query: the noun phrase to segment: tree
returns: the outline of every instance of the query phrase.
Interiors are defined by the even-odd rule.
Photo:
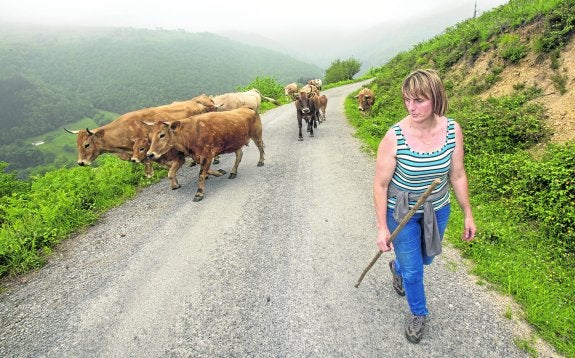
[[[351,58],[342,62],[340,59],[335,60],[326,71],[326,74],[324,79],[325,83],[334,83],[353,79],[354,75],[360,71],[361,66],[361,62],[354,58]]]

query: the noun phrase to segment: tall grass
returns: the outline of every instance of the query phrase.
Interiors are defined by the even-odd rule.
[[[100,165],[95,168],[77,167],[71,169],[65,168],[49,172],[41,176],[33,177],[29,185],[14,179],[5,181],[6,194],[0,198],[0,276],[18,274],[40,266],[56,244],[78,229],[94,222],[103,211],[119,204],[136,193],[137,186],[149,183],[144,177],[143,166],[120,160],[113,156],[104,156],[98,159]],[[163,171],[156,172],[156,181]]]

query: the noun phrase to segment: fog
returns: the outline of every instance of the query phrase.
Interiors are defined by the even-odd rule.
[[[244,1],[230,0],[208,1],[172,0],[102,0],[94,1],[72,0],[0,0],[0,22],[9,22],[85,26],[102,26],[173,29],[182,29],[192,32],[254,32],[272,38],[294,32],[333,31],[340,33],[359,31],[383,23],[394,23],[424,16],[435,12],[439,13],[454,8],[467,8],[467,17],[472,17],[476,3],[479,13],[508,2],[503,0],[407,0],[401,1],[379,0],[364,0],[360,2],[336,2],[289,0],[291,1]]]
[[[326,69],[333,60],[354,57],[362,62],[364,71],[397,53],[434,36],[457,23],[507,3],[507,0],[394,0],[364,0],[360,2],[334,2],[292,0],[286,1],[248,1],[226,0],[197,2],[188,0],[102,0],[94,1],[72,0],[0,0],[0,23],[98,27],[123,27],[216,33],[247,44],[276,50]]]

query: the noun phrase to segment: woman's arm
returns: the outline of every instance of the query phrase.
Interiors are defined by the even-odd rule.
[[[462,239],[468,241],[472,240],[475,236],[476,230],[469,198],[468,181],[464,165],[463,133],[460,126],[456,121],[455,126],[455,139],[456,143],[454,151],[452,155],[452,160],[451,169],[449,175],[452,187],[461,208],[464,214],[464,231],[462,235]]]
[[[393,248],[392,244],[388,242],[390,237],[390,233],[387,224],[387,190],[395,169],[396,163],[396,140],[394,131],[390,129],[381,141],[378,147],[373,187],[374,202],[377,226],[378,230],[377,245],[381,251],[389,251]]]

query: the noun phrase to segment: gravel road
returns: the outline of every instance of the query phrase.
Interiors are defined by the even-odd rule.
[[[486,289],[473,283],[456,260],[450,259],[449,248],[426,271],[427,295],[431,314],[427,332],[420,344],[410,344],[404,337],[403,324],[408,308],[405,299],[394,293],[386,263],[393,254],[384,254],[356,289],[354,283],[377,251],[375,240],[376,230],[371,189],[375,159],[364,152],[342,113],[345,96],[362,85],[354,84],[324,91],[328,98],[327,121],[320,125],[312,139],[304,131],[304,141],[298,142],[294,104],[278,107],[262,115],[267,158],[263,167],[257,167],[258,150],[253,144],[246,148],[236,179],[209,178],[203,202],[192,202],[197,182],[198,167],[185,167],[178,175],[182,187],[172,192],[166,179],[143,190],[138,196],[104,215],[98,223],[61,244],[45,268],[14,281],[0,296],[0,357],[491,357],[529,357],[514,345],[515,329]],[[235,155],[227,154],[216,168],[230,169]]]

